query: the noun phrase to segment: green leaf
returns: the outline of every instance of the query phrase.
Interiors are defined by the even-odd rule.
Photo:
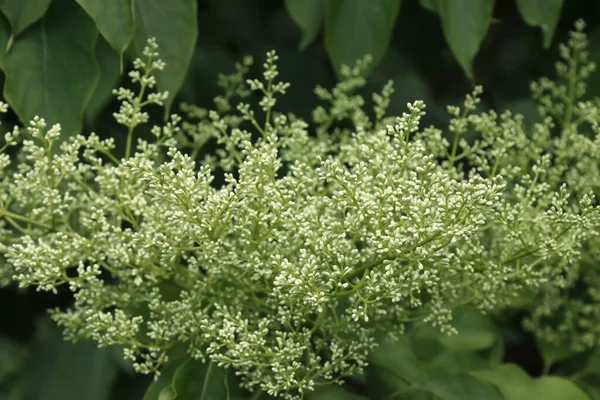
[[[108,354],[107,349],[100,349],[93,341],[85,341],[74,344],[64,341],[61,331],[48,323],[40,327],[31,351],[31,356],[22,370],[23,377],[20,383],[21,400],[81,400],[83,395],[86,400],[109,400],[111,386],[116,376],[116,367]]]
[[[546,376],[536,379],[531,378],[528,374],[515,364],[503,364],[492,370],[478,371],[470,374],[484,381],[496,386],[506,400],[540,399],[549,400],[590,400],[589,396],[572,382],[564,378],[553,376]]]
[[[428,367],[439,372],[467,372],[494,367],[500,363],[498,361],[493,359],[490,351],[482,352],[454,352],[446,349],[442,351],[435,357],[428,361]]]
[[[179,368],[176,372],[172,383],[172,387],[177,396],[177,400],[217,400],[226,399],[229,395],[229,386],[227,382],[227,371],[211,362],[205,363],[195,360],[190,360]]]
[[[503,400],[498,391],[491,385],[484,383],[473,377],[465,374],[452,374],[448,373],[439,375],[418,385],[422,389],[434,394],[436,399],[445,400],[463,400],[467,399],[496,400]]]
[[[494,345],[499,334],[496,327],[490,318],[475,310],[464,309],[454,310],[453,323],[459,334],[453,335],[442,334],[438,329],[428,324],[419,325],[410,335],[416,339],[428,339],[435,340],[448,349],[454,351],[476,351],[490,348]]]
[[[438,12],[437,5],[437,0],[419,0],[419,5],[420,3],[421,7],[429,11],[436,13]]]
[[[143,400],[218,400],[230,398],[237,398],[240,392],[237,380],[233,379],[229,382],[229,375],[227,370],[218,367],[212,363],[203,363],[186,356],[177,358],[167,364],[162,370],[158,380],[150,385],[145,395]]]
[[[11,50],[1,61],[1,66],[6,76],[3,95],[24,124],[28,124],[35,115],[45,118],[49,125],[60,123],[63,130],[63,138],[81,132],[83,111],[91,96],[96,85],[99,73],[94,54],[97,32],[93,22],[76,3],[59,1],[53,3],[45,16],[37,24],[26,31],[16,39]]]
[[[600,389],[600,362],[600,348],[596,347],[595,348],[589,349],[583,352],[577,353],[561,361],[552,372],[562,376],[569,376],[578,380],[591,377],[598,381],[598,389]]]
[[[95,52],[95,56],[99,64],[100,75],[98,82],[85,110],[86,120],[91,122],[107,103],[113,98],[112,91],[118,85],[121,76],[119,64],[120,63],[119,56],[110,46],[104,38],[100,37],[97,42]]]
[[[338,73],[342,64],[352,65],[366,54],[370,54],[373,58],[372,68],[382,59],[388,47],[394,26],[400,7],[400,0],[328,0],[325,15],[325,45],[334,68]]]
[[[76,0],[87,13],[95,22],[98,29],[101,34],[115,51],[119,54],[121,72],[123,68],[122,59],[124,51],[132,40],[134,23],[133,20],[133,11],[131,2],[123,0]]]
[[[3,0],[0,4],[0,8],[11,24],[12,36],[15,37],[28,27],[40,19],[46,12],[50,4],[51,0]]]
[[[134,7],[135,25],[133,43],[137,56],[141,57],[148,38],[156,38],[159,48],[160,58],[166,62],[165,70],[156,72],[158,88],[162,91],[168,91],[170,95],[165,104],[165,117],[169,114],[171,105],[185,78],[188,67],[190,63],[196,42],[198,29],[197,22],[197,2],[193,0],[155,0],[150,2],[143,0],[134,0]]]
[[[157,380],[154,381],[148,388],[144,396],[143,400],[170,400],[175,399],[175,394],[171,386],[174,375],[178,368],[189,361],[189,357],[181,357],[172,360],[162,367],[161,372]]]
[[[441,341],[444,346],[452,350],[459,351],[474,351],[486,349],[493,346],[499,333],[494,324],[489,317],[476,310],[468,309],[461,309],[454,312],[453,324],[458,331],[458,335],[443,335]]]
[[[307,400],[367,400],[367,398],[362,396],[345,391],[342,387],[332,384],[331,385],[323,386],[316,388],[314,392],[311,392],[306,395]]]
[[[571,356],[576,353],[569,346],[565,344],[555,343],[551,343],[539,338],[537,340],[537,344],[545,364],[548,368],[557,362]]]
[[[414,353],[409,340],[406,336],[402,336],[394,343],[384,340],[379,340],[379,346],[371,353],[369,361],[369,366],[367,370],[367,385],[371,398],[377,398],[384,399],[399,391],[410,387],[412,383],[427,380],[431,375],[431,371],[428,367],[427,363],[419,359]]]
[[[501,361],[503,350],[503,342],[500,334],[491,319],[475,310],[460,309],[454,311],[454,325],[458,330],[458,334],[452,335],[443,334],[436,328],[428,324],[418,324],[411,331],[410,336],[413,350],[419,359],[426,362],[429,370],[443,372],[467,372],[495,366]]]
[[[8,20],[4,15],[0,13],[0,65],[1,67],[6,57],[6,53],[5,49],[7,48],[10,41],[12,40],[10,28],[10,24]]]
[[[319,32],[323,18],[324,10],[324,5],[323,0],[284,0],[289,14],[294,21],[302,30],[302,38],[298,48],[301,50],[305,49],[309,44],[313,42]]]
[[[539,27],[541,28],[543,36],[543,44],[545,48],[549,47],[552,41],[560,16],[563,0],[516,0],[518,10],[524,21],[529,25]]]
[[[585,391],[588,395],[591,400],[600,400],[600,376],[595,374],[586,376],[577,379],[577,385]]]
[[[589,356],[583,370],[585,373],[589,373],[600,374],[600,348],[597,347],[589,352]]]
[[[24,349],[16,342],[4,337],[0,337],[0,385],[9,377],[17,372],[23,359]],[[0,261],[2,261],[1,257]]]
[[[492,19],[492,15],[494,4],[494,0],[438,0],[437,5],[439,13],[441,18],[443,31],[446,41],[449,45],[452,52],[468,77],[473,80],[473,71],[472,67],[473,61],[487,32]]]

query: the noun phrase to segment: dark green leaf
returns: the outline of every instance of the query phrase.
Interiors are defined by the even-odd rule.
[[[11,37],[10,24],[6,17],[0,13],[0,66],[2,66],[6,55],[6,49],[9,43],[12,39]]]
[[[463,400],[467,399],[474,400],[503,400],[499,392],[491,385],[484,383],[473,377],[465,374],[452,374],[448,373],[439,375],[418,385],[421,388],[436,395],[436,399],[445,400]]]
[[[17,38],[11,50],[2,60],[1,66],[5,73],[6,77],[3,95],[25,125],[36,115],[45,118],[49,125],[60,123],[63,130],[63,137],[79,133],[81,129],[83,111],[91,96],[98,80],[99,70],[94,54],[97,36],[97,31],[93,22],[76,3],[59,1],[52,4],[44,18]]]
[[[437,0],[419,0],[419,2],[421,6],[422,7],[429,11],[437,13],[438,12],[437,5]]]
[[[179,367],[180,367],[189,361],[189,357],[180,357],[172,360],[162,367],[158,379],[149,386],[144,396],[143,400],[171,400],[175,399],[175,394],[172,388],[172,382],[175,374]]]
[[[493,322],[486,316],[475,310],[461,309],[454,312],[453,324],[458,331],[458,334],[452,335],[443,334],[437,329],[428,324],[422,324],[412,332],[412,337],[424,339],[427,338],[437,341],[443,346],[452,351],[476,351],[486,349],[493,346],[498,336],[498,332]]]
[[[392,394],[409,387],[415,382],[424,381],[431,376],[431,372],[428,367],[427,363],[419,359],[414,353],[410,342],[406,336],[402,336],[394,343],[383,340],[379,340],[379,345],[372,353],[369,360],[369,366],[367,370],[367,384],[370,396],[373,398],[385,399]]]
[[[590,61],[594,62],[597,66],[600,65],[600,27],[597,27],[589,33],[589,42],[590,44],[588,49],[589,53],[589,57]],[[600,73],[596,72],[591,74],[589,78],[588,77],[587,92],[586,90],[587,96],[591,97],[600,96]]]
[[[537,344],[543,359],[546,366],[551,366],[557,362],[575,354],[575,353],[568,345],[559,343],[551,343],[546,341],[542,339],[538,339]]]
[[[600,348],[596,347],[591,351],[589,353],[589,358],[588,358],[584,368],[582,369],[587,373],[592,373],[599,374],[600,376]]]
[[[485,352],[455,352],[445,349],[428,362],[428,366],[433,370],[441,372],[470,372],[476,370],[493,367],[499,363],[493,360],[489,351]]]
[[[335,385],[328,385],[326,386],[318,387],[315,391],[310,393],[306,396],[308,400],[367,400],[367,398],[362,396],[345,391],[342,387]]]
[[[110,358],[106,349],[99,349],[96,343],[89,341],[74,344],[64,341],[60,330],[47,325],[40,327],[31,352],[31,357],[22,370],[23,376],[20,384],[21,400],[80,400],[84,398],[88,400],[109,400],[111,384],[116,376],[116,367]]]
[[[288,12],[294,21],[302,30],[302,38],[298,48],[302,50],[308,46],[317,36],[323,19],[324,9],[324,4],[323,0],[287,0],[285,1]]]
[[[86,116],[86,120],[90,121],[94,119],[101,110],[113,96],[112,91],[118,85],[120,78],[119,56],[110,46],[107,41],[100,37],[97,42],[95,52],[96,59],[98,60],[100,72],[100,77],[93,93],[85,110]]]
[[[24,350],[18,343],[5,337],[0,337],[0,384],[2,384],[5,380],[16,372],[23,358]]]
[[[133,36],[133,11],[131,1],[119,0],[76,0],[80,5],[95,22],[99,31],[109,44],[119,55],[121,62],[120,66],[122,70],[122,57],[125,50],[131,41]]]
[[[494,0],[438,0],[437,5],[439,13],[441,18],[444,35],[449,46],[464,71],[469,78],[473,79],[473,71],[472,67],[473,61],[487,32],[492,19],[492,15],[494,4]]]
[[[516,0],[518,10],[521,16],[526,23],[532,26],[540,27],[543,35],[543,43],[545,48],[549,47],[552,41],[557,24],[560,18],[560,16],[563,0]]]
[[[373,55],[373,67],[380,61],[387,50],[396,19],[400,8],[400,0],[328,0],[325,17],[325,42],[328,53],[334,68],[338,72],[342,64],[352,65],[366,54]]]
[[[162,370],[158,380],[148,388],[143,400],[219,400],[228,398],[235,399],[239,398],[240,393],[239,384],[236,379],[230,379],[228,371],[211,363],[204,363],[185,356],[175,359],[167,364]]]
[[[205,363],[195,360],[190,360],[179,368],[176,372],[172,383],[172,387],[177,396],[177,400],[217,400],[226,399],[229,395],[229,386],[226,379],[227,375],[227,371],[218,367],[212,362]]]
[[[454,310],[454,325],[458,330],[458,334],[449,336],[428,324],[421,324],[412,328],[410,336],[414,352],[420,359],[427,362],[429,369],[442,372],[466,372],[495,366],[500,362],[503,351],[503,344],[501,336],[492,321],[486,316],[475,310],[462,310]]]
[[[497,387],[506,400],[542,399],[547,400],[590,400],[589,396],[579,388],[572,382],[563,378],[552,376],[546,376],[536,379],[531,378],[528,374],[515,364],[503,364],[492,370],[478,371],[470,374]]]
[[[600,400],[600,375],[592,374],[593,375],[588,375],[581,378],[577,380],[577,385],[581,388],[587,393],[591,400]]]
[[[51,0],[4,0],[0,3],[1,10],[9,21],[12,29],[12,35],[15,37],[21,33],[25,29],[40,19],[46,12],[50,4]]]
[[[474,351],[486,349],[493,346],[499,333],[494,324],[489,317],[476,310],[466,309],[461,309],[454,312],[453,324],[459,332],[455,335],[443,335],[441,341],[444,346],[452,350],[459,351]]]
[[[193,0],[155,0],[151,2],[143,0],[133,0],[135,5],[134,11],[135,21],[135,26],[133,43],[138,57],[141,57],[143,49],[146,45],[148,38],[156,38],[159,48],[160,58],[167,63],[165,70],[156,72],[159,90],[168,91],[170,95],[165,104],[165,117],[170,111],[170,107],[183,82],[194,51],[197,35],[197,2]]]

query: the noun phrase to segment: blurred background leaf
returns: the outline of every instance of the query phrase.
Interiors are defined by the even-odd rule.
[[[29,26],[41,18],[46,12],[50,4],[51,0],[23,0],[19,1],[3,0],[0,3],[0,9],[10,22],[12,36],[14,37],[18,35]]]
[[[134,6],[135,25],[133,42],[137,57],[142,57],[142,52],[149,38],[156,38],[159,47],[160,57],[168,66],[165,70],[156,72],[158,88],[162,91],[168,91],[171,95],[165,103],[165,116],[169,114],[171,105],[175,95],[180,89],[193,54],[198,33],[197,12],[197,4],[195,0],[157,0],[150,2],[142,0],[133,0]]]
[[[557,24],[560,17],[560,13],[562,6],[563,0],[516,0],[517,7],[523,19],[527,24],[538,27],[541,29],[543,37],[543,43],[545,48],[549,47],[552,41]]]
[[[79,400],[83,398],[91,400],[109,400],[112,385],[117,375],[117,367],[110,356],[107,349],[100,349],[94,341],[88,340],[75,344],[64,341],[61,330],[45,319],[39,327],[21,371],[20,379],[11,399],[18,400]]]
[[[120,0],[104,0],[100,2],[96,0],[77,0],[78,3],[94,21],[100,33],[110,45],[119,55],[121,70],[122,68],[122,57],[124,52],[132,39],[134,25],[132,3]],[[101,57],[96,58],[102,63]]]
[[[391,36],[401,4],[401,0],[372,0],[368,2],[360,0],[327,0],[325,15],[325,44],[335,71],[339,71],[341,65],[354,65],[355,61],[361,58],[366,54],[370,54],[373,58],[373,65],[378,64],[387,50]]]
[[[481,0],[477,1],[465,0],[438,0],[437,7],[440,16],[445,37],[453,53],[467,76],[473,80],[474,76],[472,64],[486,35],[491,22],[494,5],[494,0]]]
[[[19,117],[22,123],[27,125],[32,118],[37,115],[45,118],[48,126],[60,122],[65,135],[70,136],[81,132],[83,112],[91,96],[98,79],[98,65],[94,55],[95,46],[98,34],[93,22],[80,7],[73,2],[53,2],[45,16],[15,39],[10,51],[2,59],[0,65],[6,76],[4,85],[3,96]]]
[[[305,49],[318,35],[322,22],[325,8],[323,0],[286,0],[285,3],[289,14],[296,24],[300,26],[303,32],[299,47],[300,50]]]

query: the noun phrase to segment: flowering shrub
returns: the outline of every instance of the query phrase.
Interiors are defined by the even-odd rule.
[[[235,369],[242,387],[294,400],[327,383],[339,383],[364,371],[380,331],[396,339],[420,321],[449,334],[457,334],[452,311],[466,306],[492,314],[516,305],[530,311],[524,326],[548,343],[567,344],[577,351],[600,343],[598,262],[600,211],[595,195],[600,191],[600,101],[584,101],[585,80],[595,67],[588,60],[583,23],[578,23],[557,64],[558,82],[544,78],[531,86],[542,120],[529,127],[519,114],[476,111],[482,89],[477,86],[460,107],[447,107],[451,117],[447,131],[419,125],[426,104],[415,100],[400,117],[386,115],[393,84],[388,84],[372,98],[372,111],[357,91],[366,83],[361,74],[369,58],[341,71],[342,81],[331,90],[318,87],[315,92],[321,103],[313,112],[313,124],[277,112],[277,99],[290,85],[279,80],[275,52],[268,53],[262,80],[245,80],[251,59],[244,60],[233,75],[219,78],[225,94],[215,99],[213,111],[185,105],[186,122],[174,114],[164,126],[152,128],[153,141],[136,137],[136,127],[148,121],[146,105],[162,105],[168,93],[156,92],[154,73],[165,68],[151,40],[129,75],[139,92],[121,88],[113,93],[123,102],[115,119],[127,129],[125,157],[115,157],[113,139],[101,140],[94,133],[60,142],[60,125],[49,127],[37,116],[25,132],[17,128],[5,136],[0,197],[2,281],[54,292],[64,285],[75,294],[72,308],[50,312],[70,340],[91,337],[102,346],[125,345],[124,355],[140,373],[156,373],[183,345],[189,357]],[[243,103],[233,107],[235,97],[243,99],[256,92],[261,98],[258,111]],[[213,141],[219,146],[216,157],[203,151]],[[469,132],[476,132],[476,141],[465,140]],[[478,378],[495,383],[484,372]],[[5,152],[21,143],[19,152]]]

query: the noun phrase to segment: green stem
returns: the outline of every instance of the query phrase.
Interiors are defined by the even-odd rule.
[[[17,214],[11,212],[7,210],[0,210],[0,215],[27,223],[33,225],[49,230],[51,230],[51,227],[47,225],[33,220],[27,217]]]
[[[144,103],[143,104],[143,99],[147,86],[146,82],[152,71],[152,60],[149,60],[146,68],[146,72],[140,82],[141,87],[138,96],[135,101],[135,113],[140,112]],[[133,132],[137,124],[132,123],[129,127],[126,146],[125,159],[129,158],[131,154],[132,141],[133,137]]]

